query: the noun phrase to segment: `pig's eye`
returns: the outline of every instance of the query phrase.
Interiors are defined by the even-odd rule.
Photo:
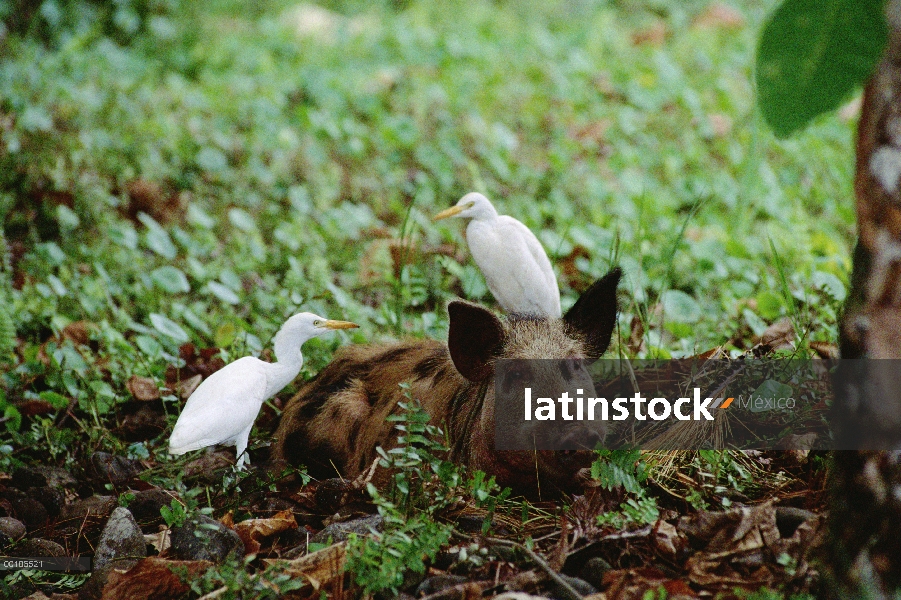
[[[582,360],[578,358],[570,358],[559,361],[561,374],[566,378],[574,377],[582,368]]]
[[[511,369],[506,373],[505,378],[505,383],[507,387],[511,387],[514,385],[518,385],[525,381],[525,370],[521,368],[517,367]]]

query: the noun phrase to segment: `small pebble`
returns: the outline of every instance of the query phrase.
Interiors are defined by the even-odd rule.
[[[20,521],[11,517],[0,517],[0,532],[8,536],[12,541],[16,541],[24,537],[26,532],[26,526]]]

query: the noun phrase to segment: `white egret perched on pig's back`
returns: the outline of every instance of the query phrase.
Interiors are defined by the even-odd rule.
[[[291,382],[298,374],[303,364],[300,348],[306,341],[334,330],[359,327],[354,323],[330,320],[305,311],[290,317],[275,335],[273,342],[276,362],[270,363],[251,357],[240,358],[209,376],[190,396],[176,423],[169,441],[169,453],[176,455],[218,444],[235,445],[238,459],[237,466],[241,469],[247,459],[245,452],[252,427],[263,403]]]
[[[560,297],[557,281],[549,259],[538,239],[524,224],[512,217],[498,214],[491,202],[484,195],[473,192],[462,197],[456,205],[435,215],[434,220],[457,216],[471,219],[465,233],[474,260],[484,275],[488,287],[501,307],[509,313],[531,314],[559,318],[561,314]]]

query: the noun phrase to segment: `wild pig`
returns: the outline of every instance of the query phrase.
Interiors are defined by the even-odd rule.
[[[384,345],[350,346],[339,351],[332,362],[290,399],[282,415],[273,450],[275,464],[305,465],[315,478],[347,477],[352,479],[366,469],[376,457],[375,447],[391,448],[396,443],[397,431],[387,417],[398,410],[398,403],[405,400],[401,383],[409,383],[408,391],[447,433],[454,460],[496,476],[499,484],[528,495],[577,491],[580,483],[578,472],[593,461],[592,451],[495,451],[494,374],[496,359],[591,359],[599,357],[608,347],[616,322],[617,306],[616,292],[621,273],[617,267],[587,289],[562,319],[514,314],[502,321],[485,308],[458,300],[448,305],[450,323],[447,343],[431,340],[414,340]],[[591,448],[607,434],[603,421],[589,422],[582,432],[586,447]],[[580,361],[566,361],[578,370]],[[569,377],[581,377],[583,373],[571,373]]]

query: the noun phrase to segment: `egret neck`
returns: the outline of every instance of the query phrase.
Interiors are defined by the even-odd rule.
[[[301,346],[308,338],[297,331],[285,331],[284,326],[275,336],[273,343],[276,362],[267,364],[266,375],[266,398],[271,397],[293,381],[300,371],[303,364],[303,357],[301,351]]]

